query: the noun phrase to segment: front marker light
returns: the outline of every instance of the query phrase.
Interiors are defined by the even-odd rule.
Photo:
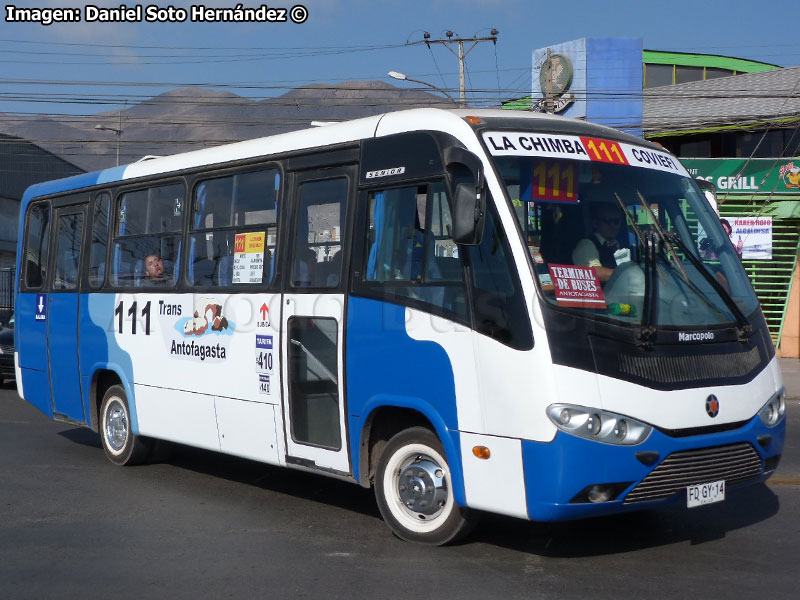
[[[782,421],[785,415],[785,389],[781,388],[777,393],[772,396],[769,400],[760,410],[758,414],[762,422],[769,427],[774,427]]]
[[[650,434],[653,428],[651,426],[619,414],[574,405],[560,404],[553,404],[548,407],[546,412],[549,418],[557,428],[572,435],[604,443],[619,445],[635,445],[644,441]]]

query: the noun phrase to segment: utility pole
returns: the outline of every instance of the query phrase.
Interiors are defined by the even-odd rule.
[[[101,131],[108,131],[113,132],[116,136],[117,140],[116,151],[116,166],[119,166],[120,158],[120,138],[123,132],[122,126],[122,122],[121,109],[119,112],[119,124],[118,128],[109,127],[100,125],[96,125],[94,129]]]
[[[554,114],[553,89],[553,65],[551,59],[551,49],[547,48],[546,60],[544,64],[546,69],[545,100],[545,113]]]
[[[461,108],[466,107],[465,82],[464,61],[467,54],[480,42],[491,42],[496,45],[498,30],[492,29],[488,37],[461,38],[449,30],[445,32],[447,39],[431,40],[429,32],[424,32],[424,43],[430,48],[430,44],[442,44],[458,58],[459,62],[459,76],[460,104]],[[473,43],[465,52],[464,43]],[[457,45],[457,52],[452,46]]]

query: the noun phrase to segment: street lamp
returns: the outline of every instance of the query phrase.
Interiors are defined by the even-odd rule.
[[[117,139],[116,154],[116,166],[119,166],[120,139],[123,132],[122,126],[121,111],[119,111],[119,127],[115,128],[106,126],[98,125],[95,126],[95,130],[102,131],[108,131],[112,132],[116,135]]]
[[[451,102],[455,104],[456,102],[454,99],[447,91],[427,82],[411,78],[402,73],[394,71],[391,71],[387,73],[391,77],[398,80],[412,82],[427,86],[445,95]]]

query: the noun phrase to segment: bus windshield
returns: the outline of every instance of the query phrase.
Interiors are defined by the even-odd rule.
[[[574,308],[625,323],[673,327],[740,323],[759,306],[738,256],[720,220],[690,177],[660,170],[606,162],[523,156],[497,156],[493,157],[523,231],[544,298],[551,304]]]

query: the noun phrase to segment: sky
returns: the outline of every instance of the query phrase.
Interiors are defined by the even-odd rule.
[[[44,113],[85,115],[117,110],[178,86],[199,85],[257,99],[275,96],[301,85],[379,80],[414,89],[422,85],[391,80],[386,72],[398,71],[458,95],[458,60],[444,44],[420,44],[426,30],[433,40],[447,39],[446,32],[465,38],[489,36],[492,28],[498,29],[497,43],[483,42],[472,48],[466,58],[468,99],[510,99],[531,93],[531,57],[534,49],[584,37],[641,37],[645,49],[706,53],[740,57],[786,66],[800,65],[800,49],[791,2],[781,1],[740,2],[699,0],[639,1],[439,0],[395,2],[380,0],[296,0],[305,11],[292,1],[276,0],[269,8],[286,9],[287,22],[191,22],[191,5],[213,8],[260,7],[264,3],[250,0],[162,0],[124,3],[127,8],[141,7],[143,20],[127,22],[86,22],[87,6],[118,8],[123,2],[103,0],[19,0],[4,3],[0,23],[0,112],[10,114]],[[20,16],[11,6],[21,9],[74,9],[82,20],[46,25],[13,21]],[[166,9],[170,6],[188,11],[184,22],[146,22],[147,7]],[[306,18],[300,23],[291,22],[289,14]]]

